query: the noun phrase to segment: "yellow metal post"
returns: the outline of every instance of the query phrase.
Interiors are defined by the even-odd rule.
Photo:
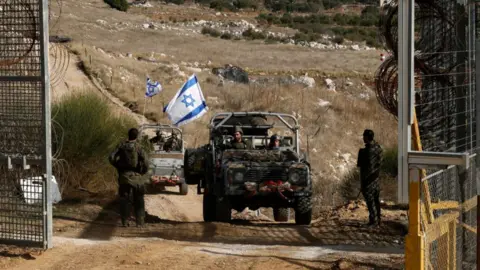
[[[409,226],[408,233],[405,244],[405,265],[407,270],[425,270],[425,258],[424,241],[421,230],[421,220],[420,216],[421,210],[421,194],[420,190],[422,182],[422,178],[426,176],[424,170],[410,169],[409,180]],[[412,128],[412,146],[413,150],[422,151],[421,144],[418,123],[416,116],[414,113],[414,122]],[[431,215],[431,206],[428,198],[426,203],[424,205],[429,222],[433,221],[433,215]],[[422,189],[428,192],[428,185]]]
[[[410,170],[410,177],[417,177],[417,179],[412,179],[409,183],[409,225],[408,234],[406,238],[405,247],[405,265],[407,270],[424,270],[424,242],[423,238],[421,234],[420,217],[420,181],[418,181],[418,170]]]

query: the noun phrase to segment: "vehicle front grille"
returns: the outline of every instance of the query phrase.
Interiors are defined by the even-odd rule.
[[[153,169],[153,174],[156,175],[168,176],[172,174],[173,168],[157,167]],[[178,174],[178,171],[177,172]]]
[[[247,170],[245,176],[245,181],[250,181],[257,182],[270,180],[277,181],[277,180],[286,181],[288,180],[288,172],[286,168],[280,167],[252,167],[248,169]]]

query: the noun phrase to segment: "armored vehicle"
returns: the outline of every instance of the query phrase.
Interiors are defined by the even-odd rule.
[[[186,195],[188,192],[188,186],[185,180],[184,173],[184,144],[182,131],[179,128],[168,125],[160,124],[146,124],[139,127],[139,131],[142,145],[147,148],[150,160],[150,181],[147,187],[148,191],[152,192],[164,190],[166,186],[179,186],[180,195]]]
[[[197,178],[199,192],[203,194],[203,217],[206,222],[218,221],[223,222],[231,222],[231,209],[241,212],[247,207],[251,210],[256,210],[262,207],[272,207],[275,221],[287,221],[289,217],[289,211],[292,207],[295,212],[295,222],[299,225],[307,225],[311,223],[312,207],[311,201],[312,189],[312,184],[310,172],[310,165],[300,152],[299,141],[299,127],[297,119],[293,115],[267,112],[228,112],[215,114],[210,121],[210,143],[202,148],[204,155],[202,162],[204,166],[204,178]],[[234,139],[233,135],[235,131],[240,129],[243,133],[242,138],[247,145],[246,149],[232,149],[231,145]],[[269,147],[270,136],[275,134],[280,140],[280,144],[273,148]]]

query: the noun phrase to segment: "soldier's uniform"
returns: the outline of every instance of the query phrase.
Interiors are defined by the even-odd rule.
[[[126,141],[119,144],[115,150],[110,154],[110,163],[117,168],[118,175],[120,203],[120,213],[123,226],[128,226],[128,218],[130,214],[130,209],[129,205],[130,199],[130,193],[133,193],[133,202],[132,202],[135,212],[137,226],[144,226],[145,220],[145,201],[144,203],[145,185],[148,180],[148,176],[146,173],[149,167],[149,162],[147,154],[136,141]],[[133,147],[137,149],[138,157],[138,164],[136,168],[121,168],[115,165],[118,163],[117,154],[124,146],[129,147]]]
[[[230,142],[230,145],[229,143],[228,148],[233,149],[248,149],[248,145],[246,141],[242,139],[240,142],[234,141]]]
[[[380,201],[379,198],[380,191],[379,176],[382,159],[382,153],[383,151],[380,145],[375,140],[365,141],[365,148],[360,148],[358,155],[357,165],[360,169],[361,191],[365,199],[369,213],[369,225],[380,223],[381,215]],[[364,136],[371,136],[373,139],[373,131],[365,129]]]
[[[164,151],[170,151],[174,150],[175,151],[179,151],[181,147],[180,146],[180,141],[176,134],[173,134],[171,138],[170,137],[164,145]]]
[[[159,145],[159,146],[161,150],[164,146],[164,145],[166,142],[165,134],[161,131],[157,131],[156,136],[151,139],[150,138],[150,143]]]
[[[234,139],[230,142],[227,143],[226,148],[229,149],[250,149],[250,147],[246,141],[242,138],[239,142]],[[243,137],[243,132],[241,128],[239,127],[235,127],[235,129],[234,133],[235,133],[239,132]]]

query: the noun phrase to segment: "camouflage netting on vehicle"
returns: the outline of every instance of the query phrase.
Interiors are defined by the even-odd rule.
[[[223,162],[238,161],[266,162],[278,162],[299,161],[295,153],[291,151],[283,151],[261,150],[254,150],[248,151],[241,150],[239,151],[225,151],[222,156]]]

